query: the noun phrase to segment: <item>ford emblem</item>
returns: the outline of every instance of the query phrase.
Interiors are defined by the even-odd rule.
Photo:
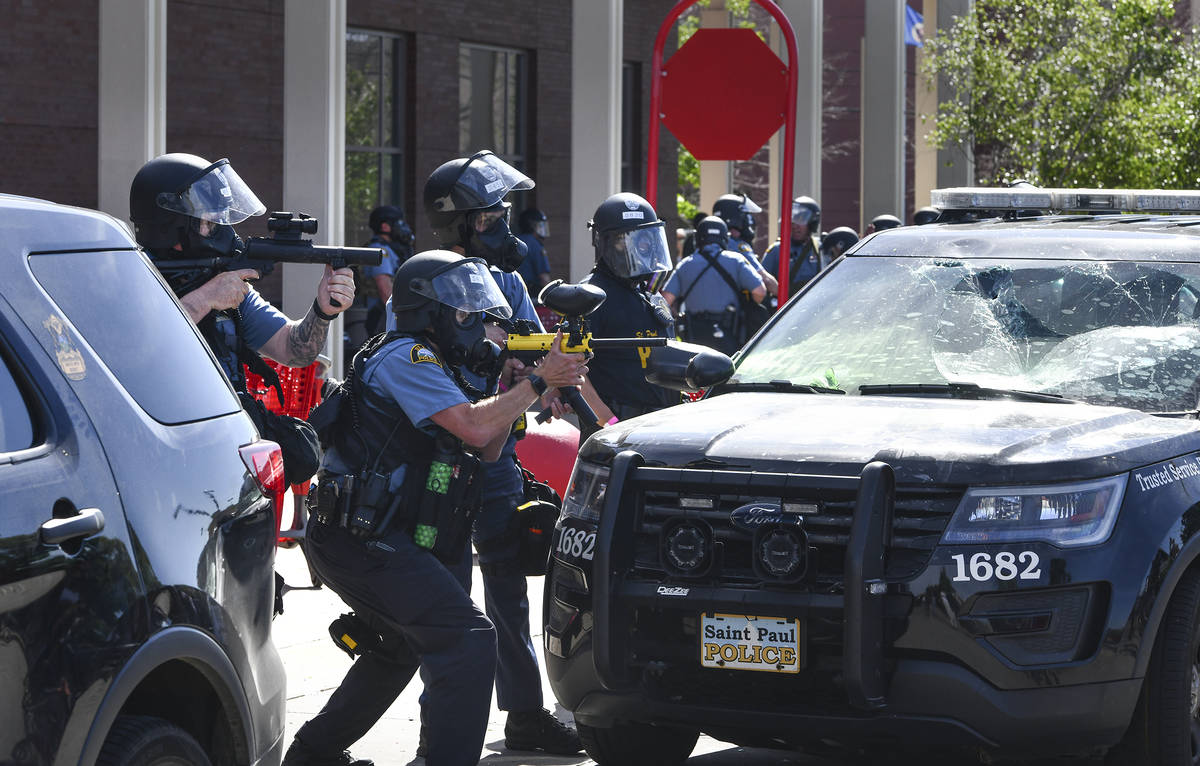
[[[772,525],[787,525],[802,526],[803,518],[798,514],[784,514],[779,503],[757,502],[740,506],[730,513],[731,522],[736,526],[747,531],[753,531],[760,527]]]

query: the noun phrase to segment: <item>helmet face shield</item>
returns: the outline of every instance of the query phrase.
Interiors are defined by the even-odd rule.
[[[808,206],[794,201],[792,205],[791,221],[793,225],[803,225],[807,226],[812,219],[812,211]]]
[[[629,230],[603,233],[599,235],[598,242],[601,255],[616,276],[627,278],[636,278],[659,272],[670,271],[672,267],[664,223],[660,220],[649,225]]]
[[[742,198],[741,210],[751,215],[760,213],[762,212],[762,208],[746,196],[744,194]]]
[[[485,261],[477,258],[471,258],[453,263],[436,273],[428,280],[414,280],[413,291],[458,311],[471,313],[485,312],[504,318],[511,317],[511,308],[493,278]]]
[[[457,179],[447,194],[432,200],[433,208],[442,213],[489,208],[500,202],[507,193],[514,190],[525,190],[534,188],[533,180],[487,150],[472,156],[464,165]]]
[[[172,212],[222,225],[233,225],[266,212],[265,206],[229,164],[227,159],[222,159],[212,165],[183,189],[158,194],[156,202],[159,207]]]

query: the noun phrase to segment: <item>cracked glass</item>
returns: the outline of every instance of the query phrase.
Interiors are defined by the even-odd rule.
[[[1159,260],[1098,260],[1092,259],[881,257],[849,257],[812,286],[739,360],[735,381],[752,383],[779,380],[836,387],[855,395],[860,385],[966,383],[991,388],[1045,393],[1094,404],[1135,408],[1147,412],[1177,412],[1197,409],[1200,371],[1200,264]]]

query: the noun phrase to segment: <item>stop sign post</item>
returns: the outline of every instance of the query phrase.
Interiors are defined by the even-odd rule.
[[[659,122],[665,122],[675,136],[699,160],[747,160],[777,131],[781,122],[785,125],[780,213],[779,305],[787,301],[790,242],[793,171],[798,50],[794,32],[789,21],[773,0],[754,0],[774,17],[782,32],[787,45],[790,65],[785,65],[751,29],[707,28],[698,30],[663,66],[663,53],[668,32],[682,13],[698,0],[681,0],[668,14],[657,35],[652,60],[651,112],[646,190],[648,199],[653,203],[657,194]],[[713,108],[712,94],[739,93],[738,110]]]

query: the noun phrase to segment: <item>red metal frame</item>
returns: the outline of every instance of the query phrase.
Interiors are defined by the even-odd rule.
[[[788,298],[790,255],[791,207],[794,164],[798,49],[794,31],[786,16],[773,0],[753,0],[770,13],[781,29],[787,46],[788,54],[786,107],[780,213],[780,246],[778,264],[778,302],[781,307]],[[662,91],[663,65],[663,54],[668,33],[679,17],[699,0],[681,0],[668,14],[657,34],[653,50],[647,178],[646,183],[647,199],[654,205],[657,193],[659,126],[663,116],[660,111]]]

